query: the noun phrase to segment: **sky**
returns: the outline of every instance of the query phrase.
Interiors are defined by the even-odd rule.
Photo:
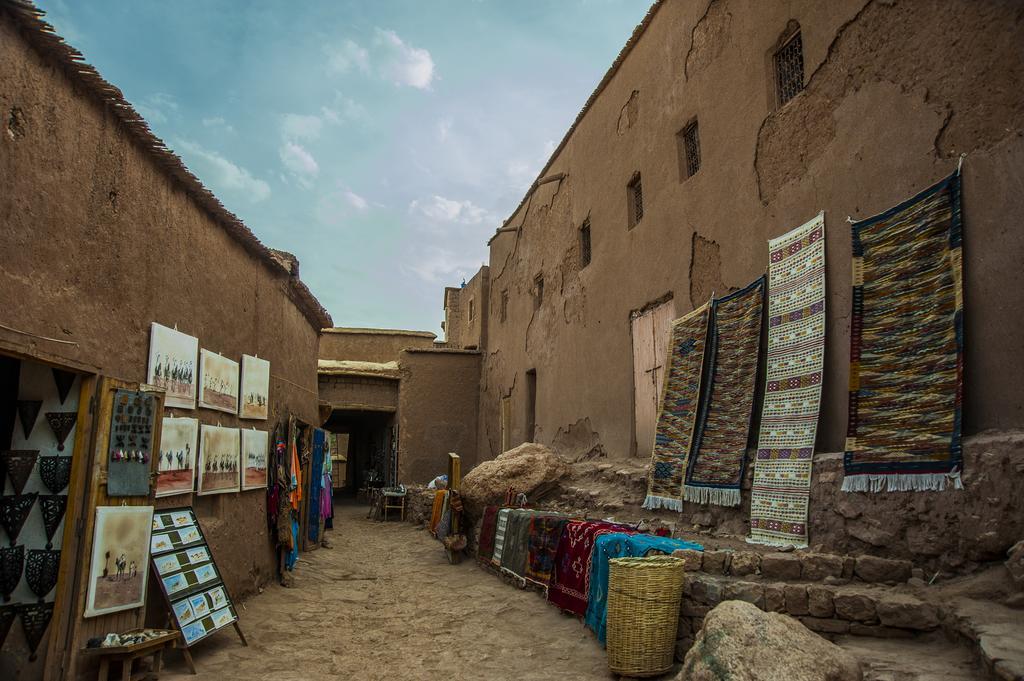
[[[58,32],[119,89],[198,178],[268,246],[294,253],[300,259],[300,275],[339,326],[417,329],[440,333],[444,288],[469,279],[488,258],[486,241],[517,205],[648,8],[647,0],[310,0],[303,3],[237,0],[119,1],[36,0]]]

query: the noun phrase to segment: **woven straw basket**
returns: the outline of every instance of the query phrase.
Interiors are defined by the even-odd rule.
[[[661,675],[670,670],[673,664],[684,573],[682,559],[659,555],[640,558],[618,558],[610,560],[610,567],[607,606],[607,654],[610,671],[621,675],[637,677]]]

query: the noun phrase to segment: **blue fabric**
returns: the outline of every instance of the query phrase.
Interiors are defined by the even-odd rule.
[[[292,527],[292,548],[285,556],[285,566],[287,570],[292,571],[297,560],[299,553],[298,549],[299,533],[299,524],[297,519],[292,519],[291,523]]]
[[[319,537],[321,514],[321,503],[322,473],[324,462],[325,431],[315,428],[312,440],[312,460],[309,478],[308,531],[308,537],[310,541],[315,543],[319,541]]]
[[[594,631],[602,645],[605,645],[607,618],[607,597],[610,559],[622,557],[642,557],[653,551],[669,554],[678,549],[688,549],[703,550],[702,545],[683,540],[646,534],[633,534],[611,533],[597,537],[594,545],[589,588],[589,600],[585,618],[585,625]]]

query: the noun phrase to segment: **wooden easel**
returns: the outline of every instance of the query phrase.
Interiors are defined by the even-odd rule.
[[[459,455],[452,453],[448,453],[448,488],[450,492],[458,492],[461,485],[461,463]],[[462,552],[453,550],[446,547],[445,551],[450,564],[456,564],[461,561]],[[450,535],[453,536],[459,533],[460,529],[459,517],[454,513],[452,513]]]

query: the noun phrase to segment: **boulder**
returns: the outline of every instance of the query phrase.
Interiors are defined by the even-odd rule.
[[[1020,540],[1007,551],[1008,558],[1005,564],[1011,576],[1018,587],[1024,588],[1024,540]]]
[[[739,601],[725,601],[710,612],[685,657],[682,669],[676,677],[676,681],[723,681],[727,679],[750,681],[860,681],[863,677],[859,662],[849,653],[814,633],[794,618],[778,613],[763,612],[751,604]]]
[[[494,459],[479,464],[462,478],[461,492],[465,500],[478,514],[484,506],[502,504],[509,486],[517,493],[524,493],[532,504],[558,488],[559,482],[570,472],[570,468],[548,447],[535,443],[525,443],[515,448],[504,452]]]

